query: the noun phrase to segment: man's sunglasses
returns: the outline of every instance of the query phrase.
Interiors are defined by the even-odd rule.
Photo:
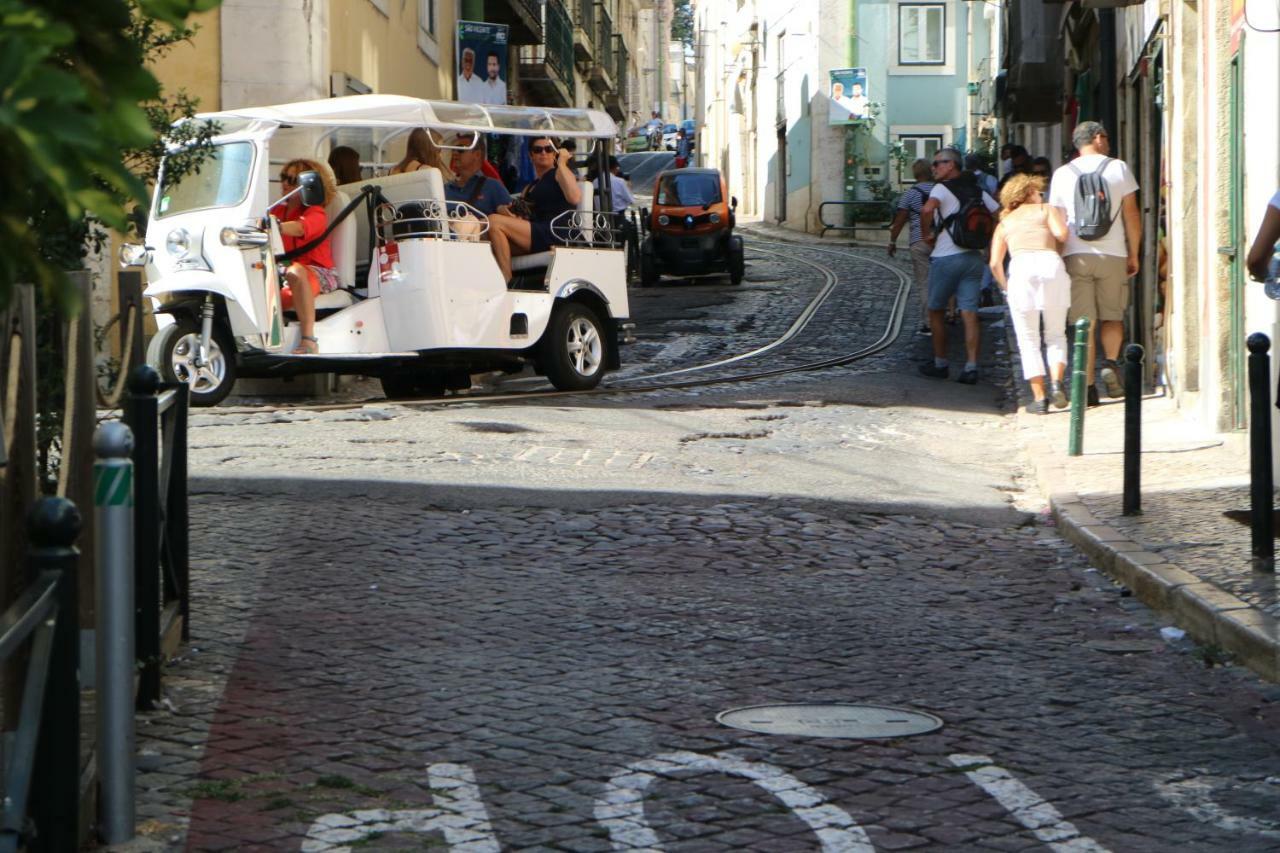
[[[535,145],[529,148],[531,153],[552,153],[557,149],[553,146],[545,146]]]

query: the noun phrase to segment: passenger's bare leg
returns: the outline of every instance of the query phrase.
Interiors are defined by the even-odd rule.
[[[492,251],[505,281],[510,281],[512,277],[511,256],[529,254],[531,247],[531,227],[527,221],[514,217],[502,215],[490,216],[490,227],[489,232]]]
[[[286,280],[290,287],[292,295],[294,310],[298,318],[301,337],[314,337],[315,313],[315,304],[308,272],[301,264],[295,264],[290,265],[286,273]],[[299,348],[310,350],[305,341],[299,338]]]

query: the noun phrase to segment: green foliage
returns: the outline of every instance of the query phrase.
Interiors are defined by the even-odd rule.
[[[674,0],[670,35],[672,40],[683,43],[686,48],[692,49],[695,41],[695,21],[692,0]]]
[[[74,235],[87,233],[86,219],[92,217],[118,230],[127,231],[126,206],[145,197],[145,184],[131,169],[122,152],[150,150],[157,140],[146,105],[160,102],[160,86],[145,66],[146,47],[134,30],[138,14],[170,28],[181,28],[188,14],[216,7],[216,0],[0,0],[0,182],[7,190],[0,199],[0,304],[4,304],[13,281],[36,280],[62,307],[71,307],[63,271],[82,257],[84,248],[72,249]],[[41,242],[48,226],[59,223],[67,226],[49,246]]]

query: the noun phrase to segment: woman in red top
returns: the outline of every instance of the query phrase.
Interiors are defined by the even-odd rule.
[[[316,296],[335,290],[340,285],[328,237],[311,250],[293,259],[285,273],[286,285],[282,293],[282,303],[286,309],[292,304],[300,324],[301,335],[298,346],[293,350],[294,354],[315,354],[319,352],[318,341],[314,334]],[[323,233],[329,225],[324,205],[303,206],[300,195],[295,195],[272,208],[272,215],[276,217],[286,253],[308,243]],[[295,159],[284,165],[280,174],[282,189],[287,193],[297,188],[298,174],[311,170],[320,175],[323,183],[325,205],[331,202],[336,193],[336,185],[329,169],[316,161],[307,159]]]

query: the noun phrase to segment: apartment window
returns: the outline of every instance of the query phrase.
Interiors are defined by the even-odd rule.
[[[946,3],[908,3],[904,2],[898,4],[898,64],[903,65],[942,65],[946,63],[945,46],[946,20]]]
[[[924,159],[931,162],[934,156],[944,145],[943,135],[939,134],[897,134],[897,141],[901,144],[904,155],[898,177],[900,183],[909,184],[916,183],[912,169],[912,163],[918,159]]]
[[[438,0],[418,0],[418,20],[417,41],[420,51],[433,62],[439,65],[440,61],[437,31],[437,10]]]
[[[437,30],[436,0],[419,0],[419,14],[418,16],[420,29],[435,39]]]

